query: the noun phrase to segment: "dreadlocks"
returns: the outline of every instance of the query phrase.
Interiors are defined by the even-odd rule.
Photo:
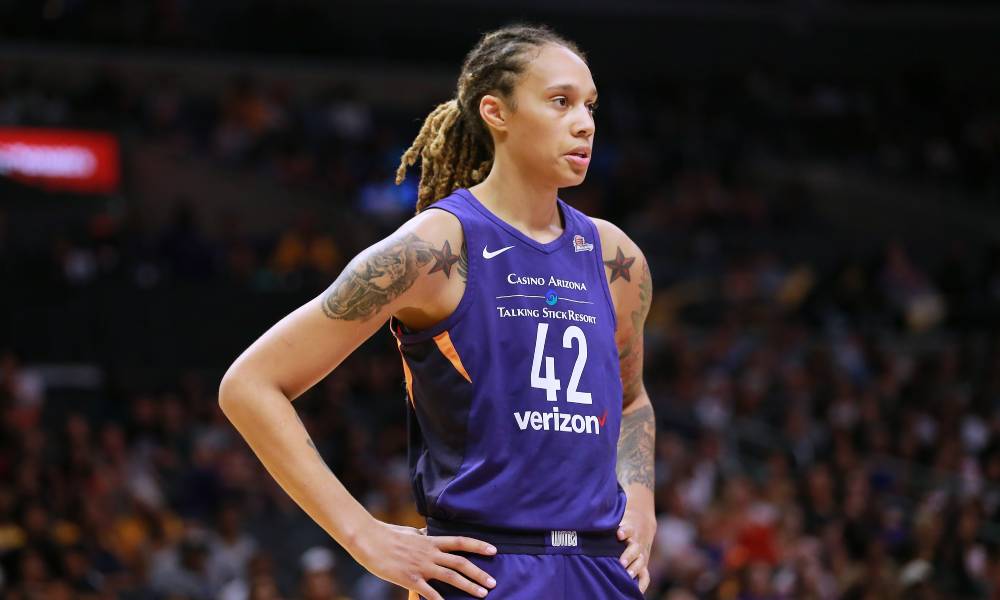
[[[493,139],[479,114],[479,104],[483,94],[499,95],[512,109],[516,110],[513,93],[517,79],[531,60],[529,50],[540,50],[545,44],[556,44],[566,47],[585,60],[584,54],[573,44],[546,27],[515,24],[485,34],[465,58],[457,83],[456,97],[440,104],[428,115],[413,143],[402,156],[395,180],[398,185],[405,179],[406,169],[421,158],[421,173],[418,188],[417,213],[458,188],[471,186],[483,180],[491,169],[494,155]]]

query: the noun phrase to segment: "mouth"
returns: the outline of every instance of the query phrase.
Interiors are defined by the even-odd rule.
[[[575,152],[564,155],[570,163],[579,166],[585,166],[589,165],[590,157],[586,153],[580,152]]]

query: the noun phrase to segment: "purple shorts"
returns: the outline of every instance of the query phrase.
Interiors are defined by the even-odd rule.
[[[463,535],[490,542],[498,548],[498,553],[493,556],[462,552],[453,552],[465,557],[495,579],[498,583],[484,598],[496,600],[640,600],[645,597],[639,588],[637,579],[633,579],[618,560],[627,543],[618,541],[613,530],[597,535],[572,532],[539,532],[533,535],[509,535],[503,532],[475,530],[436,523],[428,519],[428,535]],[[429,584],[447,600],[478,598],[439,580],[431,580]],[[410,600],[423,599],[411,591]]]

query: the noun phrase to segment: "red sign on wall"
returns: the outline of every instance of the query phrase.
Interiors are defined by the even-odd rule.
[[[24,128],[0,128],[0,176],[31,184],[39,185],[48,189],[103,194],[117,191],[120,181],[120,162],[118,141],[112,134],[67,130]]]

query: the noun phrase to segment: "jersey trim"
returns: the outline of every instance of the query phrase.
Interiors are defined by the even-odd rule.
[[[402,350],[402,344],[397,337],[397,346],[401,357],[405,379],[408,398],[411,404],[415,406],[415,402],[413,394],[413,376]]]
[[[549,242],[543,243],[533,239],[517,229],[496,215],[478,200],[471,191],[466,188],[460,188],[454,192],[467,200],[469,204],[486,217],[518,240],[544,253],[549,254],[563,247],[570,235],[572,229],[567,205],[557,197],[557,209],[561,214],[564,228],[560,236]]]
[[[460,374],[470,383],[473,383],[465,368],[457,351],[451,340],[449,332],[446,330],[433,338],[442,354],[446,357]]]

